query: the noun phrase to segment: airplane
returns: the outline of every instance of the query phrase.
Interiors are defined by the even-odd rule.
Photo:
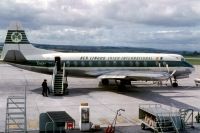
[[[177,79],[188,78],[190,74],[194,71],[194,67],[190,64],[186,62],[183,56],[176,54],[152,53],[87,53],[69,53],[59,52],[51,50],[42,49],[34,47],[28,40],[24,30],[18,26],[16,26],[11,29],[8,29],[3,48],[1,56],[1,60],[14,66],[24,69],[36,72],[49,74],[53,74],[55,70],[61,70],[63,65],[65,65],[64,73],[68,76],[85,77],[100,78],[102,85],[107,85],[111,82],[109,81],[114,79],[121,90],[125,85],[131,84],[131,81],[164,81],[170,80],[172,87],[178,87]]]

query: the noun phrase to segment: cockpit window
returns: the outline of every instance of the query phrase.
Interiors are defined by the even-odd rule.
[[[185,61],[185,58],[181,57],[181,61]]]

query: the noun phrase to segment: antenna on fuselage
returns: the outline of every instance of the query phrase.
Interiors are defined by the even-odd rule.
[[[11,22],[8,28],[8,30],[23,30],[22,24],[18,21],[14,21],[12,22]]]

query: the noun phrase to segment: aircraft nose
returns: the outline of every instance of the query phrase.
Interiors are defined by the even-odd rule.
[[[186,70],[187,71],[191,73],[196,70],[195,69],[194,67],[191,67]]]
[[[195,70],[194,66],[192,69],[191,67],[191,72],[195,71]]]

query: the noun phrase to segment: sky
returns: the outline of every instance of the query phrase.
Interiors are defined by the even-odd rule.
[[[175,50],[200,51],[200,0],[0,0],[0,42],[4,42],[7,30],[10,23],[16,22],[21,22],[31,43],[48,44],[92,46],[122,46],[139,47]]]

